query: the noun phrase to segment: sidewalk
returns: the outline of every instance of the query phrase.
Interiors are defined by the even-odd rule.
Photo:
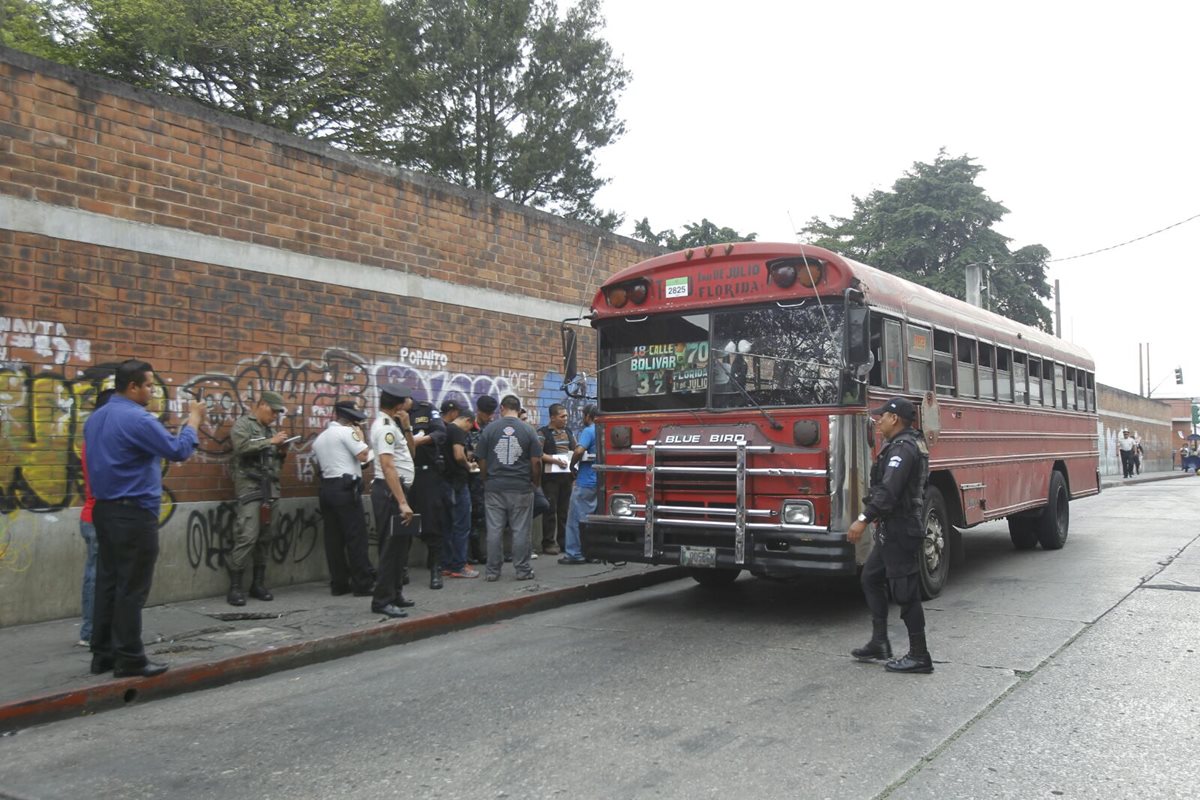
[[[1102,490],[1121,486],[1165,480],[1176,478],[1197,477],[1193,474],[1184,472],[1177,469],[1168,471],[1145,472],[1128,479],[1113,475],[1101,476],[1101,486]]]
[[[640,565],[558,565],[556,557],[544,555],[533,563],[537,576],[533,581],[515,581],[512,565],[506,563],[502,580],[492,583],[477,579],[445,579],[445,589],[429,590],[427,570],[412,568],[412,584],[405,588],[406,597],[416,602],[405,619],[389,620],[370,611],[370,597],[331,596],[326,582],[273,588],[274,602],[249,600],[243,608],[230,607],[222,596],[145,608],[143,634],[149,658],[171,665],[166,674],[150,679],[89,676],[90,652],[77,645],[80,621],[75,618],[0,629],[0,733],[35,724],[246,679],[556,607],[619,594],[682,577],[682,568]]]

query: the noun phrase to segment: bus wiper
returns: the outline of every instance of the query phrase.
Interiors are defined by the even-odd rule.
[[[730,372],[728,376],[730,384],[736,387],[739,391],[760,414],[770,423],[773,430],[782,430],[783,426],[776,420],[754,399],[740,382]]]

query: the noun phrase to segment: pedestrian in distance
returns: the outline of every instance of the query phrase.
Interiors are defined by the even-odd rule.
[[[142,611],[148,595],[159,550],[158,524],[162,493],[162,460],[184,461],[193,453],[198,441],[197,432],[204,419],[206,404],[198,400],[190,402],[187,420],[175,436],[147,408],[156,391],[153,367],[145,361],[130,359],[117,366],[113,396],[105,405],[90,415],[84,428],[88,476],[96,500],[93,511],[98,553],[91,647],[91,674],[101,674],[112,670],[115,677],[153,676],[165,672],[168,666],[147,660],[142,639]]]
[[[872,637],[865,646],[852,650],[852,656],[861,661],[886,660],[885,669],[892,673],[932,673],[933,665],[927,646],[924,615],[919,592],[919,560],[924,531],[922,520],[925,490],[928,477],[928,449],[923,433],[914,426],[917,411],[909,400],[898,396],[870,413],[879,417],[878,428],[886,440],[872,468],[869,494],[862,512],[848,530],[847,541],[857,544],[870,523],[875,523],[874,546],[863,568],[861,582],[872,619]],[[893,659],[887,628],[889,590],[892,598],[898,605],[909,635],[909,653],[901,658]]]
[[[1123,473],[1123,478],[1127,479],[1133,477],[1134,469],[1134,449],[1136,445],[1136,441],[1132,436],[1128,430],[1123,430],[1118,445]]]
[[[367,529],[362,504],[362,466],[370,460],[369,448],[359,427],[366,415],[351,401],[338,401],[334,407],[335,420],[313,440],[312,451],[319,466],[320,480],[318,499],[324,525],[324,542],[332,596],[338,596],[350,593],[359,597],[371,596],[374,591],[374,576],[368,553]]]
[[[565,553],[557,562],[566,565],[600,563],[597,559],[588,559],[582,551],[580,526],[588,514],[595,513],[597,502],[597,483],[592,464],[596,454],[596,442],[595,421],[598,411],[594,405],[588,405],[583,409],[584,424],[572,453],[570,467],[577,471],[570,501],[570,508],[566,528]]]
[[[573,474],[570,468],[570,460],[576,446],[575,438],[568,425],[568,413],[564,404],[554,403],[548,409],[549,423],[537,430],[543,451],[542,464],[543,471],[542,488],[548,503],[548,508],[542,522],[543,530],[542,550],[549,555],[557,555],[565,545],[567,522],[573,486]]]
[[[371,447],[375,453],[376,465],[371,492],[371,500],[378,538],[379,555],[377,576],[371,607],[372,612],[395,618],[407,617],[406,609],[415,603],[405,598],[402,589],[404,567],[408,561],[413,535],[420,529],[406,495],[412,487],[415,475],[414,463],[410,446],[412,431],[408,410],[412,404],[405,388],[399,385],[384,385],[380,394],[380,413],[372,425],[370,433]]]
[[[272,427],[286,410],[282,397],[274,391],[263,391],[249,413],[239,418],[232,427],[230,436],[233,449],[232,472],[237,510],[235,518],[234,541],[228,560],[230,584],[226,600],[232,606],[245,606],[246,600],[242,585],[247,558],[252,559],[253,575],[248,596],[263,601],[275,599],[264,582],[275,501],[280,497],[280,472],[287,453],[287,434]]]
[[[474,422],[467,435],[467,446],[468,454],[473,466],[468,484],[471,498],[471,534],[468,548],[471,562],[482,565],[486,560],[484,544],[486,540],[486,521],[484,507],[484,492],[480,469],[478,465],[477,446],[479,438],[484,428],[494,419],[498,406],[497,399],[489,395],[480,395],[476,401],[476,410]]]
[[[485,507],[487,526],[487,554],[486,581],[499,581],[504,561],[502,545],[503,532],[506,525],[511,528],[513,539],[513,562],[517,580],[528,580],[534,577],[531,562],[532,551],[530,538],[535,486],[540,483],[542,450],[535,430],[519,419],[520,399],[513,395],[507,395],[500,401],[501,417],[489,424],[481,433],[476,452],[485,490]]]
[[[98,549],[94,519],[95,498],[91,490],[87,468],[86,451],[86,443],[81,443],[80,460],[84,487],[85,501],[80,513],[80,533],[86,547],[86,555],[81,590],[81,621],[80,634],[77,645],[90,648],[93,626],[94,604]],[[106,388],[98,393],[93,411],[103,407],[115,390]]]

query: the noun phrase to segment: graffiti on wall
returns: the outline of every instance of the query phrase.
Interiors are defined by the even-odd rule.
[[[215,571],[225,570],[227,557],[233,548],[236,507],[234,501],[227,501],[201,509],[195,509],[190,513],[186,528],[187,558],[194,570],[202,566]],[[273,517],[272,530],[275,534],[269,552],[273,561],[278,564],[302,562],[314,552],[321,523],[321,513],[315,509],[299,506],[289,511],[276,510]]]
[[[530,411],[530,422],[540,425],[551,402],[565,402],[574,426],[581,424],[583,400],[564,398],[560,373],[501,368],[496,374],[455,369],[449,354],[437,350],[402,347],[392,356],[372,361],[348,350],[328,349],[318,360],[296,359],[285,353],[266,352],[237,362],[229,370],[201,373],[172,388],[156,373],[159,385],[150,409],[174,428],[192,399],[200,398],[208,405],[196,459],[227,462],[231,451],[229,436],[233,422],[248,411],[264,389],[280,393],[289,409],[282,423],[289,436],[300,436],[291,457],[295,478],[303,484],[315,480],[310,443],[332,421],[335,402],[352,399],[371,414],[375,412],[380,384],[402,384],[414,398],[438,405],[450,399],[473,411],[480,396],[518,395]],[[100,390],[115,371],[116,363],[91,364],[91,341],[72,336],[67,328],[57,323],[0,318],[0,438],[0,516],[20,511],[51,512],[83,503],[80,451],[84,426]],[[187,524],[189,561],[194,568],[222,566],[232,535],[231,512],[221,504],[191,513]],[[273,556],[277,561],[302,560],[312,554],[320,517],[282,516],[286,533],[275,540]],[[0,522],[0,563],[9,567],[27,561],[29,553],[9,546],[11,518]],[[172,517],[176,502],[170,488],[169,463],[164,462],[163,525]]]

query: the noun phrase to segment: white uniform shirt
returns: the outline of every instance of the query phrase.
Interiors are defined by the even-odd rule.
[[[314,440],[312,448],[321,468],[322,478],[338,478],[344,475],[350,475],[361,478],[362,474],[362,466],[357,458],[358,454],[367,449],[367,444],[363,440],[362,434],[358,428],[334,422]]]
[[[415,478],[415,466],[405,438],[400,428],[388,414],[382,414],[373,421],[370,431],[370,441],[376,457],[375,481],[384,481],[381,455],[389,454],[393,456],[393,464],[397,471],[401,482],[406,486],[411,486]]]

